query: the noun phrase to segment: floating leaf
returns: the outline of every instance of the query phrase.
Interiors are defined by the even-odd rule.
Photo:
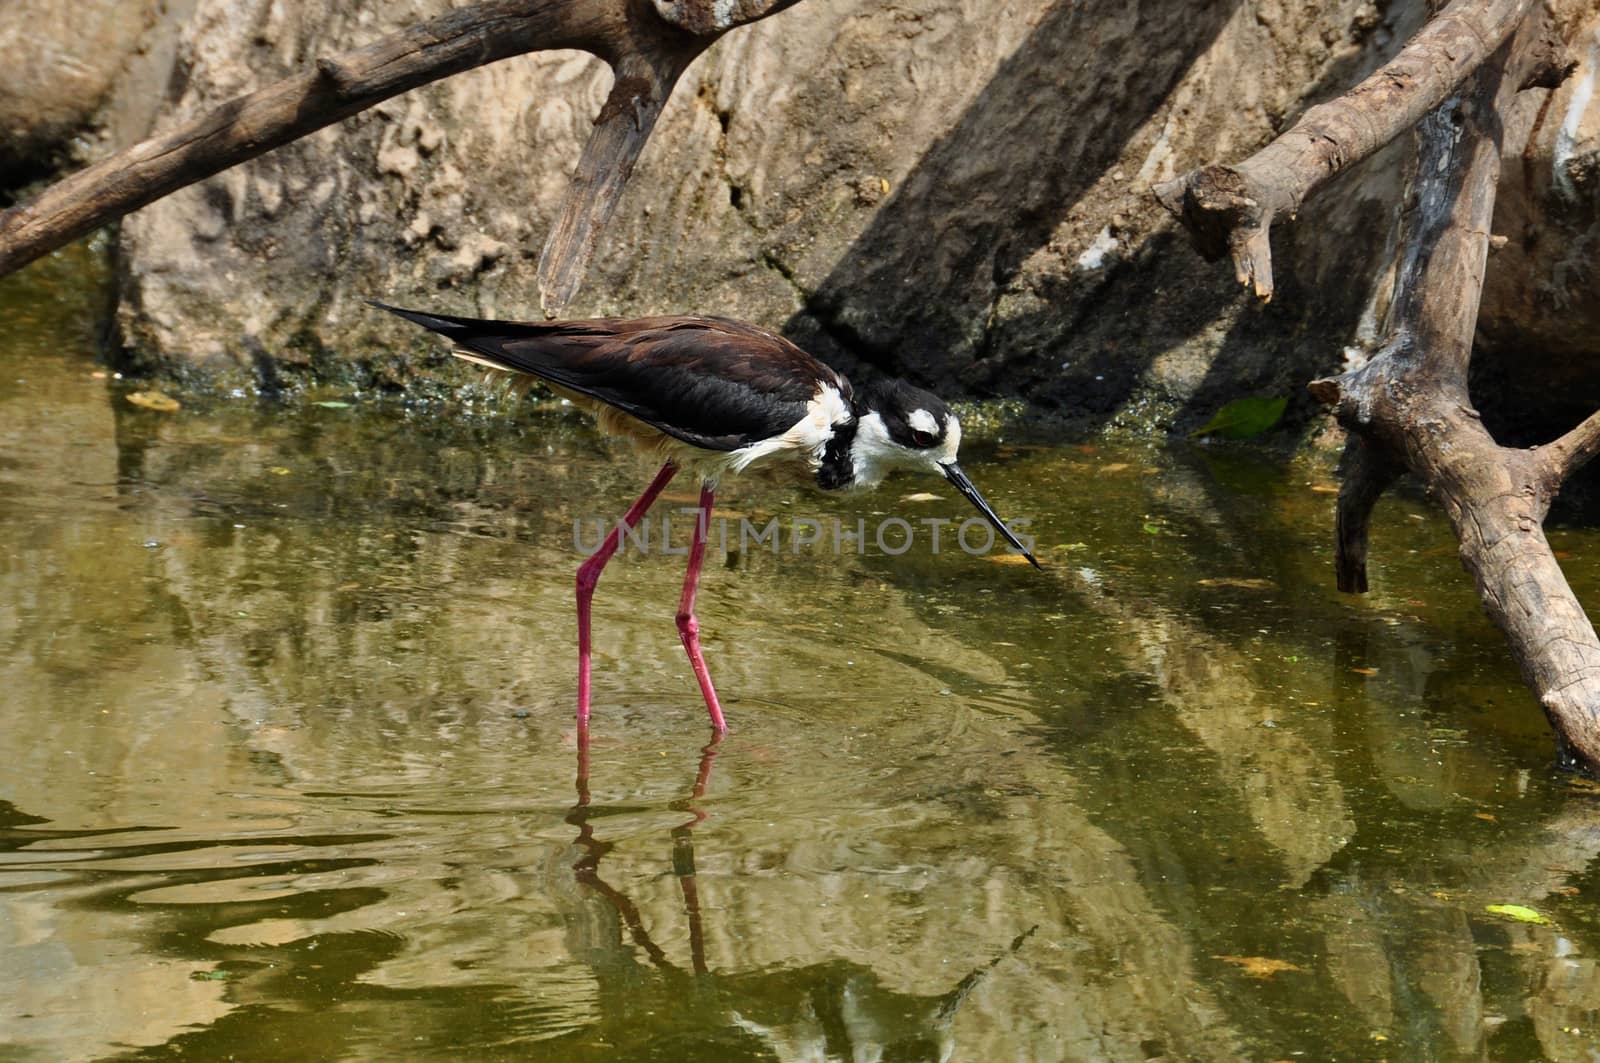
[[[1213,958],[1239,966],[1245,974],[1251,977],[1266,980],[1283,971],[1301,971],[1305,969],[1289,962],[1265,957],[1248,956],[1218,955]]]
[[[317,401],[311,404],[323,408],[338,409],[347,408],[351,405],[349,402],[336,400],[325,400],[323,401]]]
[[[129,393],[126,397],[127,401],[134,406],[159,412],[174,412],[180,409],[181,405],[179,401],[164,393],[156,390],[145,390]]]
[[[1028,559],[1020,554],[1008,553],[985,554],[987,560],[993,563],[1008,565],[1031,565]]]
[[[1281,418],[1287,407],[1288,398],[1246,397],[1228,403],[1219,409],[1205,425],[1191,433],[1191,437],[1214,435],[1240,440],[1253,438],[1273,427]]]
[[[1516,904],[1490,904],[1484,909],[1489,913],[1502,916],[1520,922],[1546,926],[1552,925],[1552,920],[1530,907]]]

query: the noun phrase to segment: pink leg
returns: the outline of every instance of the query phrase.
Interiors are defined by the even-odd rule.
[[[715,488],[710,482],[703,483],[684,585],[676,620],[682,641],[700,686],[716,734],[726,733],[727,727],[699,643],[699,625],[693,610],[708,531]]]
[[[635,526],[678,470],[678,466],[668,461],[624,516],[619,526],[613,527],[598,550],[579,566],[576,579],[579,653],[580,657],[577,719],[579,727],[585,738],[590,710],[591,668],[591,604],[594,590],[602,570],[619,547],[623,526],[630,529]]]

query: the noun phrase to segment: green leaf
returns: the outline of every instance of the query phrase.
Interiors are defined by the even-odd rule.
[[[1190,434],[1191,438],[1200,436],[1215,435],[1231,439],[1250,439],[1263,433],[1279,422],[1288,404],[1287,397],[1245,397],[1230,402],[1221,407],[1205,425]]]
[[[1506,917],[1521,922],[1547,926],[1552,925],[1552,921],[1547,917],[1532,908],[1515,904],[1491,904],[1486,906],[1486,912]]]

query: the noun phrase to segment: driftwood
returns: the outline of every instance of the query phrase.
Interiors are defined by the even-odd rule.
[[[1489,615],[1507,636],[1527,682],[1550,717],[1565,763],[1600,767],[1600,640],[1568,584],[1543,533],[1542,522],[1564,479],[1600,450],[1600,414],[1548,446],[1529,450],[1499,446],[1485,429],[1467,394],[1468,371],[1501,161],[1501,118],[1520,86],[1517,74],[1536,58],[1531,26],[1480,68],[1459,94],[1426,118],[1418,128],[1417,177],[1407,239],[1402,247],[1388,341],[1363,367],[1311,384],[1313,394],[1333,407],[1352,437],[1346,447],[1354,454],[1338,504],[1340,528],[1363,529],[1384,477],[1401,464],[1420,477],[1447,512],[1460,544],[1460,554]],[[1365,533],[1338,541],[1341,590],[1364,586]]]
[[[1337,512],[1336,573],[1341,591],[1365,592],[1369,517],[1379,496],[1405,470],[1415,474],[1446,511],[1487,613],[1502,630],[1557,735],[1561,760],[1568,766],[1600,767],[1600,640],[1568,585],[1542,531],[1542,521],[1565,478],[1600,451],[1600,413],[1542,449],[1524,450],[1497,445],[1470,402],[1468,374],[1501,164],[1502,117],[1522,87],[1558,83],[1569,69],[1532,0],[1455,0],[1388,65],[1347,96],[1315,109],[1293,130],[1235,169],[1208,167],[1164,188],[1162,198],[1194,232],[1199,245],[1231,249],[1240,278],[1265,296],[1271,292],[1266,226],[1275,214],[1295,208],[1324,178],[1355,159],[1346,149],[1372,150],[1413,121],[1421,100],[1434,108],[1416,125],[1417,157],[1396,269],[1385,344],[1363,366],[1310,384],[1313,395],[1332,406],[1349,435]],[[1378,90],[1373,82],[1431,56],[1426,85],[1414,78],[1398,97]],[[1324,130],[1335,116],[1363,136],[1314,145],[1303,134],[1307,127]],[[1222,185],[1206,173],[1231,173],[1240,194],[1227,202],[1207,192]]]
[[[310,69],[221,105],[144,142],[121,151],[50,186],[33,201],[0,213],[0,277],[148,203],[421,85],[498,60],[533,51],[573,48],[592,52],[611,64],[615,78],[541,256],[539,277],[546,313],[553,316],[575,295],[598,238],[677,79],[690,62],[726,31],[790,7],[799,0],[493,0],[447,13],[340,56],[322,58]]]
[[[1293,218],[1307,198],[1327,180],[1364,159],[1413,126],[1497,50],[1535,5],[1534,0],[1454,0],[1407,43],[1401,52],[1344,96],[1309,109],[1292,128],[1247,160],[1233,165],[1207,165],[1154,188],[1158,201],[1187,226],[1198,250],[1210,261],[1230,254],[1238,281],[1266,301],[1274,294],[1269,227],[1277,217]]]

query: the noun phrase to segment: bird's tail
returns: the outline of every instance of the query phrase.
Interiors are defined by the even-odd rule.
[[[456,357],[490,369],[513,373],[526,372],[523,368],[510,364],[496,356],[496,352],[480,342],[487,326],[500,325],[510,327],[512,323],[492,322],[484,320],[428,313],[392,306],[376,300],[367,300],[369,305],[388,312],[451,339],[456,345],[451,353]]]
[[[430,314],[389,305],[376,300],[365,300],[369,305],[391,313],[443,335],[464,334],[474,326],[482,324],[471,320],[444,315]]]

